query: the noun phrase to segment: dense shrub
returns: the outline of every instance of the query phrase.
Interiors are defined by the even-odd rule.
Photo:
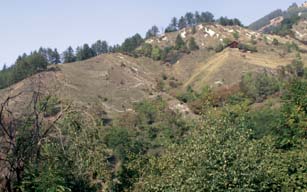
[[[263,101],[266,97],[275,93],[279,91],[280,90],[280,86],[278,81],[274,76],[267,74],[269,73],[263,72],[265,73],[248,73],[242,76],[242,78],[240,84],[241,91],[247,96],[255,100],[256,101]]]
[[[224,46],[224,45],[220,43],[221,44],[218,44],[215,48],[215,52],[217,52],[218,53],[223,51],[225,47]]]
[[[244,51],[257,52],[257,50],[256,46],[245,44],[240,43],[238,47],[240,50]]]
[[[156,46],[152,49],[151,58],[155,60],[160,60],[162,56],[161,49],[159,47]]]

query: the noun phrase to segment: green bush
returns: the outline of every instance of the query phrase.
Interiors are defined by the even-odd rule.
[[[186,44],[182,38],[180,34],[178,34],[176,38],[175,45],[175,49],[177,50],[181,50],[182,51],[186,50]]]
[[[147,43],[144,43],[141,47],[141,49],[137,51],[139,52],[139,53],[147,57],[151,57],[152,53],[152,49],[153,49],[152,45]]]
[[[306,138],[307,134],[306,130],[307,122],[307,98],[306,94],[307,88],[307,82],[303,80],[293,80],[288,86],[285,93],[282,98],[284,103],[281,111],[282,113],[281,121],[279,127],[274,132],[279,136],[278,144],[279,148],[288,149],[299,144],[298,142],[300,138]]]
[[[237,40],[238,40],[240,36],[238,31],[234,31],[236,32],[233,32],[233,37]]]
[[[249,132],[231,125],[227,118],[223,118],[216,120],[205,121],[202,129],[198,131],[194,131],[186,141],[182,144],[171,146],[167,150],[162,157],[152,157],[143,173],[144,177],[135,187],[135,191],[265,191],[278,190],[280,186],[274,186],[275,183],[266,167],[273,147],[272,141],[269,137],[255,143],[249,140]]]
[[[194,50],[198,50],[199,48],[199,47],[196,42],[194,37],[192,37],[188,42],[188,46],[189,50],[194,51]]]
[[[269,74],[265,72],[263,73],[248,73],[242,76],[242,78],[240,84],[240,88],[243,93],[250,98],[251,98],[258,102],[263,101],[266,97],[275,93],[279,91],[280,89],[280,84],[277,79],[273,76],[269,75]]]
[[[252,131],[252,138],[259,139],[260,139],[268,135],[270,135],[275,134],[275,130],[279,127],[280,117],[281,119],[281,114],[279,109],[273,109],[266,107],[265,108],[249,112],[246,119],[247,120],[247,124]]]
[[[223,44],[218,44],[216,48],[215,46],[215,52],[218,53],[223,51],[225,47],[224,46]]]
[[[182,94],[180,94],[177,98],[181,101],[185,103],[191,102],[196,100],[199,96],[199,94],[195,92],[192,88],[192,87],[189,86],[186,91]]]
[[[229,39],[228,38],[224,38],[223,41],[223,45],[225,46],[229,45],[232,41]]]
[[[256,46],[245,44],[240,43],[238,47],[240,50],[244,51],[257,52],[257,50]]]
[[[276,46],[279,45],[279,42],[275,37],[272,42],[272,44]]]
[[[152,50],[151,54],[151,58],[155,60],[160,60],[162,55],[161,56],[162,52],[161,54],[161,49],[159,47],[155,46]]]

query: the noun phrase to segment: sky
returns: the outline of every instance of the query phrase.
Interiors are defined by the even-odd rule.
[[[105,40],[112,44],[117,44],[123,42],[125,38],[133,35],[139,33],[144,36],[147,30],[153,25],[157,25],[160,29],[168,25],[172,17],[180,17],[189,11],[193,12],[198,11],[209,11],[213,13],[215,17],[226,16],[230,18],[238,18],[246,25],[279,8],[285,9],[295,1],[293,0],[192,0],[0,0],[0,70],[3,64],[10,65],[15,62],[17,56],[23,53],[28,53],[41,47],[47,47],[56,48],[61,52],[65,50],[68,46],[76,47],[85,43],[93,43],[97,40]],[[297,5],[302,4],[305,0],[296,0]]]

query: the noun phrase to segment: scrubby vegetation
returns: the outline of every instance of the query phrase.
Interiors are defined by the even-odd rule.
[[[286,66],[269,69],[260,69],[244,72],[239,82],[224,86],[224,79],[211,86],[203,85],[201,91],[194,90],[195,84],[191,83],[184,84],[166,71],[152,77],[150,96],[146,100],[136,100],[130,108],[120,112],[108,119],[108,113],[98,105],[90,113],[87,108],[67,100],[62,100],[54,95],[43,93],[41,85],[35,86],[33,93],[27,90],[30,100],[25,111],[13,107],[24,92],[1,99],[0,110],[0,185],[6,192],[46,191],[55,192],[78,191],[193,191],[307,191],[307,143],[307,75],[298,45],[294,42],[285,43],[273,38],[271,49],[279,48],[289,54],[296,55],[295,59]],[[126,39],[122,45],[110,46],[104,41],[98,41],[92,45],[84,44],[75,50],[70,46],[63,54],[62,61],[67,62],[81,61],[105,53],[118,52],[135,57],[150,57],[146,60],[156,64],[153,60],[174,64],[185,54],[192,56],[202,53],[194,37],[185,38],[180,34],[176,34],[174,45],[161,47],[155,44],[146,43],[149,38],[156,38],[159,33],[158,27],[154,26],[147,32],[145,40],[139,33]],[[0,88],[4,88],[29,76],[48,69],[50,65],[61,63],[61,58],[56,49],[42,48],[27,55],[20,56],[12,67],[4,68],[0,73]],[[223,18],[216,20],[210,12],[200,13],[188,13],[179,19],[174,18],[165,32],[174,32],[186,27],[192,27],[192,34],[196,24],[206,22],[217,22],[223,25],[242,25],[240,20]],[[251,36],[247,43],[238,42],[239,56],[249,59],[245,52],[257,52],[262,43],[255,36]],[[236,40],[243,39],[237,31],[233,31],[231,39],[221,39],[215,48],[215,52],[221,52]],[[127,66],[128,61],[117,68],[125,69],[137,79],[137,71]],[[281,27],[280,33],[288,32],[292,23],[285,20],[285,28]],[[99,95],[100,102],[107,104],[109,98]],[[278,15],[279,11],[264,19],[264,24],[272,16]],[[186,107],[189,111],[180,111],[181,107]],[[214,51],[208,50],[209,54],[213,55]],[[269,45],[268,38],[264,42]]]
[[[181,101],[187,104],[198,116],[188,118],[170,108],[161,96],[135,103],[133,110],[120,115],[110,123],[105,124],[99,114],[91,116],[78,110],[52,96],[42,96],[36,91],[31,102],[32,109],[22,116],[13,116],[7,104],[2,105],[0,126],[2,137],[8,140],[1,140],[3,146],[7,146],[1,153],[1,162],[10,162],[2,164],[1,171],[10,166],[5,187],[9,191],[31,191],[36,190],[47,191],[166,191],[294,191],[306,189],[306,132],[305,128],[307,120],[306,102],[307,82],[304,69],[299,54],[297,59],[277,73],[266,71],[245,74],[242,78],[240,85],[235,87],[216,89],[206,87],[200,92],[195,92],[191,86],[186,91],[178,96]],[[169,78],[165,75],[161,77],[165,82]]]

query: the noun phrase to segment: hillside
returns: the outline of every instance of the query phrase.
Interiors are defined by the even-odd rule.
[[[307,50],[306,46],[293,39],[270,35],[266,35],[236,26],[223,26],[216,24],[202,24],[196,26],[196,31],[193,32],[193,28],[185,28],[177,32],[167,33],[147,40],[146,42],[161,48],[174,45],[177,35],[180,35],[185,42],[194,37],[200,49],[187,54],[181,54],[179,60],[174,64],[167,64],[156,61],[146,57],[140,57],[136,58],[118,53],[105,54],[83,61],[52,66],[53,70],[35,75],[16,84],[7,89],[1,90],[2,96],[10,92],[11,94],[23,91],[36,86],[38,82],[49,92],[53,92],[62,99],[67,100],[71,100],[75,105],[89,109],[94,106],[102,109],[110,115],[132,110],[132,104],[154,95],[159,95],[161,90],[158,86],[159,82],[163,82],[162,77],[165,76],[169,79],[164,82],[168,93],[172,94],[184,90],[190,86],[198,92],[208,85],[213,87],[217,87],[221,85],[232,85],[238,83],[244,73],[255,71],[260,71],[265,68],[272,70],[276,69],[280,66],[284,66],[290,64],[295,57],[295,53],[288,49],[284,44],[290,44],[295,42],[301,50]],[[236,49],[226,48],[220,52],[216,53],[215,48],[226,41],[230,42],[236,40],[233,34],[237,34],[237,41],[243,44],[254,46],[257,52],[243,52]],[[273,45],[273,38],[279,41],[280,45]],[[176,83],[175,87],[169,86],[168,83]],[[303,59],[307,59],[307,55],[302,55]]]
[[[218,191],[307,191],[307,130],[307,21],[303,17],[307,2],[302,8],[294,4],[286,11],[278,10],[253,23],[249,28],[242,26],[240,20],[223,17],[216,20],[211,12],[189,12],[178,20],[174,17],[164,33],[159,33],[158,26],[153,26],[147,33],[145,38],[138,34],[128,38],[120,45],[109,46],[107,42],[99,40],[91,45],[85,44],[74,49],[70,46],[60,55],[56,49],[44,48],[19,56],[14,65],[0,72],[0,94],[0,191],[13,192],[17,191],[98,192],[111,192]]]
[[[146,58],[136,59],[120,54],[106,54],[85,61],[54,66],[56,71],[44,72],[36,75],[30,78],[26,79],[7,89],[0,91],[5,93],[8,89],[13,94],[27,90],[33,86],[34,89],[40,82],[42,87],[46,88],[48,92],[53,92],[62,99],[67,100],[72,100],[76,106],[90,108],[94,106],[99,107],[109,113],[119,112],[123,112],[130,109],[132,104],[145,98],[152,94],[156,88],[156,78],[158,78],[163,68],[162,69],[158,63]]]
[[[275,28],[282,27],[283,21],[285,21],[284,24],[290,24],[288,23],[290,22],[285,20],[290,20],[295,17],[299,17],[306,18],[307,10],[306,3],[302,4],[303,5],[298,5],[294,2],[287,10],[283,11],[280,9],[276,10],[265,16],[252,23],[248,26],[252,30],[261,32],[270,33],[274,32]]]

